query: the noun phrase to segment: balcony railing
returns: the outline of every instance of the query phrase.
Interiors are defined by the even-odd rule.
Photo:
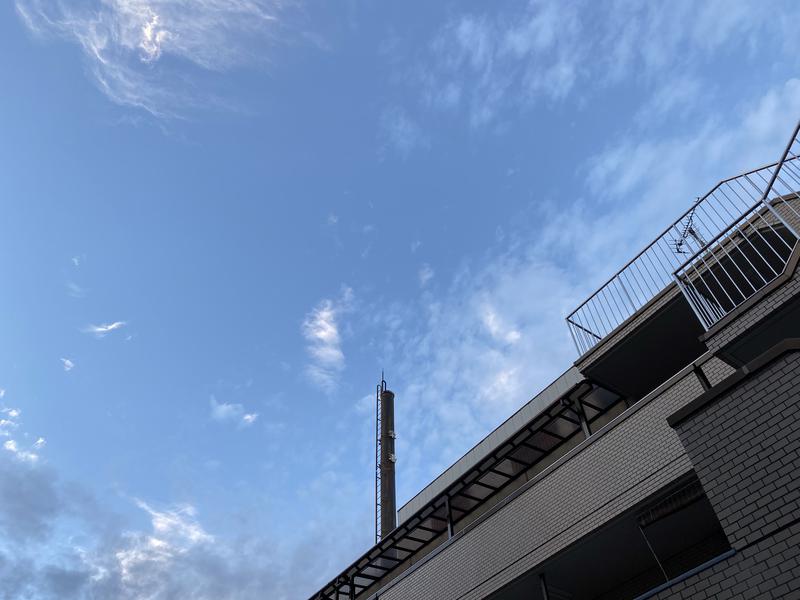
[[[669,286],[676,282],[706,330],[782,273],[797,241],[800,228],[800,137],[799,122],[784,153],[778,162],[721,181],[674,222],[567,317],[567,324],[579,354],[584,354]]]

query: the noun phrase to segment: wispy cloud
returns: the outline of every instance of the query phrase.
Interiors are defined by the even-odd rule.
[[[70,281],[66,285],[67,289],[67,293],[70,297],[78,299],[86,297],[86,289],[74,282]]]
[[[126,321],[117,321],[98,325],[89,324],[83,331],[87,333],[93,333],[96,337],[101,338],[114,331],[120,329],[126,325]]]
[[[258,413],[246,413],[243,404],[235,403],[218,402],[213,394],[210,399],[211,413],[212,419],[221,422],[234,423],[240,426],[245,427],[252,425],[258,418]]]
[[[430,281],[434,277],[435,273],[431,266],[426,263],[419,268],[418,275],[419,283],[421,287],[425,287]]]
[[[428,148],[430,144],[429,137],[419,123],[415,120],[403,109],[399,107],[392,107],[385,110],[380,119],[380,127],[384,142],[384,146],[396,151],[401,157],[408,158],[414,150]]]
[[[800,6],[787,0],[774,7],[783,17],[778,20],[757,1],[745,0],[732,5],[724,0],[714,0],[698,5],[690,0],[671,1],[668,8],[659,3],[616,0],[606,7],[587,0],[568,2],[534,0],[524,3],[510,3],[479,12],[464,12],[453,15],[432,38],[422,61],[394,77],[413,88],[423,109],[464,116],[473,129],[502,125],[532,106],[559,103],[573,99],[581,103],[617,83],[654,90],[653,110],[662,111],[684,108],[697,91],[693,88],[694,74],[716,55],[755,48],[769,41],[779,55],[792,56],[800,49],[800,42],[784,24],[800,16]],[[672,79],[683,83],[671,88]]]
[[[241,64],[264,61],[274,28],[277,12],[283,3],[276,0],[90,0],[78,4],[49,0],[16,0],[16,9],[22,20],[31,31],[43,36],[56,35],[75,43],[82,49],[92,78],[99,89],[116,103],[141,108],[156,116],[171,116],[196,103],[201,91],[187,82],[187,71],[161,59],[171,57],[202,70],[219,73]]]
[[[345,287],[337,300],[324,299],[306,315],[301,328],[303,335],[307,342],[306,348],[311,360],[306,367],[306,372],[313,383],[322,389],[329,392],[335,390],[339,375],[345,366],[345,357],[341,347],[341,337],[339,329],[339,320],[342,314],[350,309],[353,299],[353,292],[349,287]]]
[[[74,362],[68,358],[63,358],[63,356],[60,360],[62,364],[64,371],[67,372],[71,371],[75,366]]]

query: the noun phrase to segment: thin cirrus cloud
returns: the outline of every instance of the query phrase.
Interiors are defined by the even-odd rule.
[[[280,4],[277,0],[94,0],[76,5],[55,0],[16,0],[16,10],[28,29],[42,37],[58,37],[76,44],[82,49],[92,81],[105,95],[118,104],[140,108],[158,117],[171,117],[196,104],[200,89],[189,90],[186,82],[192,71],[185,71],[187,65],[205,72],[220,73],[238,65],[264,61]],[[179,71],[166,57],[180,59],[184,71]]]
[[[96,337],[101,338],[114,331],[120,329],[126,325],[126,321],[116,321],[109,323],[101,324],[97,325],[91,324],[84,328],[83,332],[94,334]]]

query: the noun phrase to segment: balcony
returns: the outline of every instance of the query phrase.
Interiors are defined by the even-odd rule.
[[[746,172],[720,182],[671,224],[652,242],[569,315],[566,320],[579,355],[585,355],[660,297],[672,286],[677,286],[704,330],[708,330],[728,314],[775,280],[786,270],[796,246],[800,229],[800,136],[800,122],[778,162]]]

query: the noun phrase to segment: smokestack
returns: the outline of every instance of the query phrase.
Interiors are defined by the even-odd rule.
[[[394,407],[394,393],[387,389],[387,384],[381,373],[381,383],[377,386],[376,399],[376,452],[375,495],[375,528],[376,544],[396,528],[395,451]]]
[[[380,393],[381,431],[380,447],[381,495],[380,499],[381,511],[381,529],[380,534],[382,539],[395,529],[396,523],[395,461],[396,463],[395,448],[394,410],[394,393],[388,390],[384,382]]]

